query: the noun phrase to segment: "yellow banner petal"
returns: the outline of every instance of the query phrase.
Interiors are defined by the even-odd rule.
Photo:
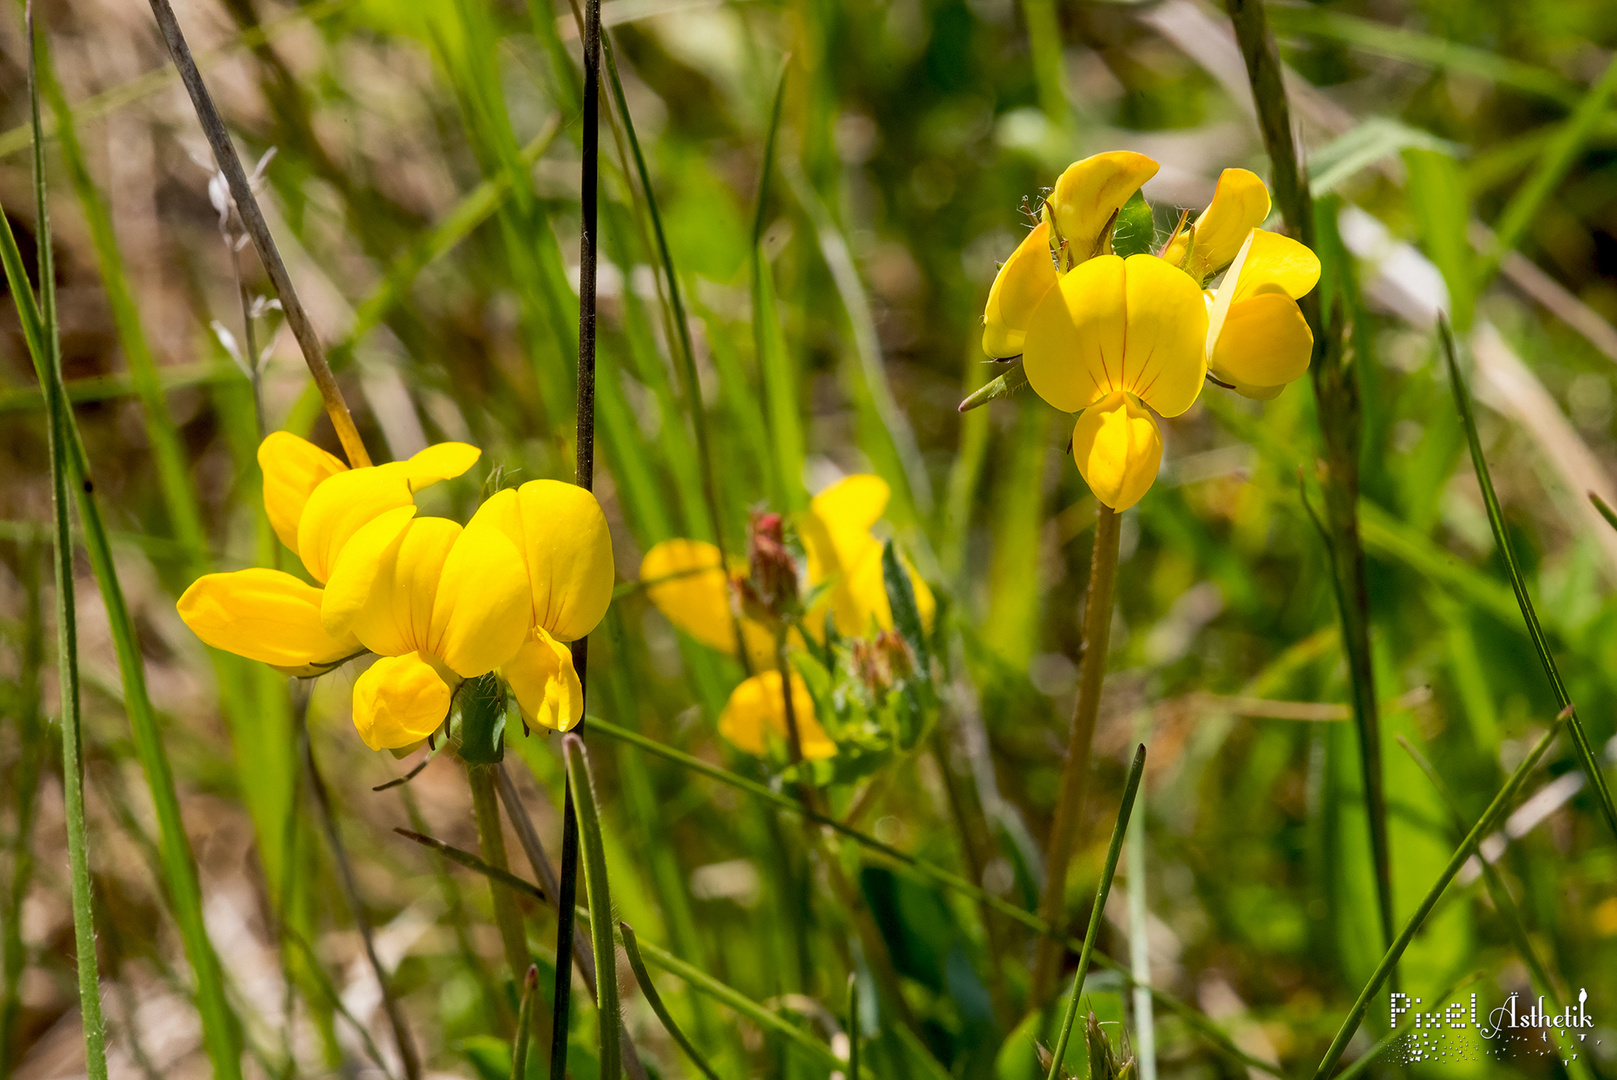
[[[583,690],[574,667],[569,647],[537,628],[515,655],[502,666],[501,673],[512,688],[524,719],[531,725],[563,732],[571,730],[583,716]]]
[[[788,737],[782,681],[779,671],[769,671],[745,680],[733,691],[720,717],[718,727],[721,736],[745,752],[761,757],[767,750],[767,730],[784,743]],[[791,677],[793,716],[798,732],[804,758],[811,761],[825,759],[835,755],[836,747],[816,720],[813,700],[802,678],[794,672]]]
[[[442,518],[430,517],[409,520],[391,543],[372,545],[368,535],[364,542],[368,550],[376,550],[371,583],[351,624],[352,632],[368,649],[381,655],[398,656],[413,652],[432,654],[432,615],[443,566],[462,530],[460,524]],[[349,580],[346,565],[341,585],[346,589]]]
[[[192,584],[176,603],[180,617],[202,641],[217,648],[281,668],[309,674],[361,651],[360,643],[350,634],[328,635],[320,620],[322,591],[281,570],[254,568],[236,572],[204,575]]]
[[[443,563],[431,610],[431,651],[458,675],[468,678],[486,673],[510,659],[529,636],[532,610],[527,570],[519,552],[507,535],[492,523],[473,521],[456,539]]]
[[[1190,233],[1181,234],[1164,254],[1165,261],[1181,266],[1189,246],[1189,263],[1182,266],[1200,285],[1232,263],[1251,231],[1261,225],[1270,213],[1271,201],[1266,186],[1256,174],[1244,169],[1227,169],[1222,172],[1208,209],[1195,221],[1193,247],[1190,246]]]
[[[447,717],[452,697],[451,689],[437,670],[417,653],[413,652],[400,656],[380,658],[356,680],[353,695],[353,720],[362,739],[370,749],[381,750],[408,747],[424,739],[439,727]]]
[[[1050,225],[1042,220],[1023,240],[998,272],[987,299],[984,318],[983,350],[988,356],[1002,359],[1021,354],[1027,325],[1037,303],[1056,282],[1057,277],[1050,247]]]
[[[607,521],[593,494],[573,484],[552,480],[535,480],[487,499],[472,521],[484,520],[509,536],[524,559],[529,579],[533,622],[561,641],[573,641],[588,634],[599,622],[609,605],[615,580],[615,566]]]
[[[1118,391],[1087,409],[1078,417],[1073,434],[1073,453],[1080,472],[1099,501],[1117,511],[1123,511],[1137,503],[1153,483],[1159,470],[1163,449],[1160,431],[1152,414],[1128,394]]]
[[[1069,166],[1059,178],[1046,203],[1060,238],[1066,242],[1070,261],[1079,264],[1090,258],[1099,239],[1114,215],[1160,168],[1155,161],[1144,155],[1127,151],[1112,151],[1091,156]]]
[[[304,439],[284,430],[268,434],[259,446],[257,456],[263,477],[263,492],[267,516],[277,536],[295,554],[298,550],[298,528],[305,504],[316,487],[326,479],[348,470],[348,466],[339,459]]]
[[[420,451],[405,461],[381,467],[399,472],[405,476],[413,493],[435,483],[460,476],[470,469],[480,458],[482,450],[472,445],[456,442],[447,442],[432,445]]]

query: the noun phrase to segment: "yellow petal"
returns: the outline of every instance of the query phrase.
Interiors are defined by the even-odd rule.
[[[1247,396],[1265,399],[1275,396],[1279,388],[1301,376],[1309,367],[1314,339],[1297,303],[1283,293],[1277,291],[1259,293],[1229,306],[1218,336],[1209,346],[1209,367],[1216,378],[1234,385]],[[1243,387],[1275,391],[1269,394],[1251,393]]]
[[[276,534],[284,544],[294,552],[298,552],[298,526],[307,500],[320,482],[349,469],[342,461],[311,443],[289,432],[279,431],[267,435],[256,452],[263,476],[263,491],[267,515]]]
[[[397,656],[418,651],[428,656],[433,653],[433,613],[443,566],[462,530],[459,524],[442,518],[429,517],[409,520],[387,545],[373,544],[369,533],[361,541],[367,551],[374,550],[374,565],[366,571],[372,579],[361,604],[351,620],[352,633],[370,650],[382,655]],[[346,591],[349,587],[348,566],[338,584]]]
[[[1099,501],[1117,511],[1123,511],[1134,505],[1152,485],[1159,469],[1163,450],[1160,432],[1151,413],[1130,395],[1116,392],[1087,409],[1078,417],[1073,434],[1073,451],[1079,470]]]
[[[437,670],[416,652],[400,656],[380,658],[356,680],[353,697],[353,720],[361,737],[368,747],[377,750],[407,747],[427,737],[443,723],[450,709],[451,690]]]
[[[310,574],[321,582],[327,581],[345,544],[362,527],[387,511],[412,505],[411,489],[403,476],[387,467],[375,467],[348,471],[332,476],[320,484],[308,498],[299,521],[297,550]]]
[[[1238,302],[1260,291],[1280,291],[1294,300],[1307,294],[1318,282],[1321,270],[1319,259],[1308,247],[1290,237],[1256,228],[1247,239],[1218,292],[1222,295],[1231,280],[1237,283],[1231,302]]]
[[[502,667],[501,673],[512,688],[523,716],[529,724],[565,732],[575,727],[583,714],[583,691],[572,661],[570,648],[538,629]]]
[[[324,589],[321,605],[321,620],[327,631],[333,634],[351,633],[355,621],[368,602],[377,577],[389,554],[416,513],[414,504],[386,511],[357,530],[344,546],[333,567]]]
[[[1023,240],[999,271],[991,288],[986,305],[983,348],[988,357],[1008,358],[1021,354],[1027,324],[1037,303],[1056,282],[1057,277],[1050,249],[1050,226],[1042,220]]]
[[[1227,169],[1222,172],[1210,204],[1194,225],[1194,245],[1190,252],[1190,262],[1183,267],[1200,285],[1232,263],[1252,230],[1261,225],[1268,216],[1271,206],[1270,196],[1263,182],[1256,174],[1244,169]],[[1190,239],[1189,234],[1181,234],[1163,255],[1173,265],[1181,265]]]
[[[447,442],[428,446],[405,461],[381,467],[398,472],[405,476],[412,492],[417,492],[434,483],[462,475],[476,463],[481,454],[480,449],[465,443]]]
[[[443,563],[431,611],[431,650],[455,673],[467,679],[485,673],[509,660],[529,636],[532,612],[527,570],[517,549],[505,533],[491,522],[474,520],[458,536]]]
[[[1092,156],[1071,165],[1061,175],[1047,200],[1057,231],[1066,244],[1071,262],[1081,263],[1092,255],[1096,244],[1112,217],[1135,192],[1158,171],[1158,163],[1144,155],[1125,151],[1113,151]]]
[[[873,538],[870,544],[837,582],[827,591],[827,595],[805,621],[812,630],[823,625],[825,609],[830,608],[839,636],[868,638],[878,631],[892,630],[894,626],[882,559],[883,546]],[[900,556],[900,562],[908,574],[923,628],[930,630],[936,605],[932,592],[907,559]]]
[[[733,691],[719,719],[719,734],[740,749],[757,756],[763,756],[767,749],[766,729],[784,743],[788,738],[781,674],[777,671],[768,671],[745,680]],[[815,718],[814,702],[801,677],[794,672],[791,677],[793,712],[804,758],[811,761],[828,758],[836,754],[836,747]]]
[[[725,574],[720,567],[720,554],[716,545],[686,538],[661,541],[645,553],[640,570],[640,581],[645,584],[648,598],[676,627],[709,647],[735,654],[735,636]]]
[[[242,571],[204,575],[192,584],[176,603],[180,617],[202,641],[216,648],[302,674],[312,674],[362,650],[353,635],[329,635],[320,623],[321,590],[286,573],[269,569],[255,568]]]
[[[599,622],[609,605],[615,579],[615,567],[607,522],[595,496],[581,487],[553,480],[537,480],[500,492],[484,502],[472,520],[483,519],[505,533],[521,553],[529,579],[533,622],[561,641],[572,641],[587,635]]]
[[[1155,256],[1141,254],[1130,257],[1104,256],[1089,260],[1066,273],[1040,303],[1031,320],[1024,348],[1024,371],[1038,396],[1062,411],[1077,412],[1111,393],[1128,390],[1167,416],[1178,415],[1195,402],[1205,375],[1206,303],[1191,278]]]
[[[890,486],[879,477],[869,474],[856,474],[845,477],[826,488],[812,499],[808,513],[800,520],[800,531],[806,548],[809,579],[814,585],[827,580],[863,557],[871,545],[880,545],[870,533],[871,527],[879,520],[890,498]]]

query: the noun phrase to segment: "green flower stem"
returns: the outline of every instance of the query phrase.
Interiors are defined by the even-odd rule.
[[[510,873],[493,782],[492,765],[472,764],[466,767],[472,799],[482,857],[497,870]],[[521,915],[513,889],[501,880],[490,879],[490,888],[494,914],[513,981],[520,985],[531,962]]]
[[[1083,639],[1078,691],[1059,793],[1045,857],[1047,875],[1039,912],[1045,922],[1059,929],[1066,925],[1066,876],[1077,835],[1107,657],[1120,533],[1120,514],[1099,503],[1090,577],[1083,620]],[[1046,1000],[1054,987],[1063,945],[1056,939],[1043,937],[1037,945],[1031,1000],[1035,1005]]]
[[[511,1080],[526,1080],[527,1070],[538,975],[537,967],[530,964],[522,981],[522,992],[516,1033],[513,1046]]]
[[[1074,978],[1072,990],[1053,1054],[1047,1080],[1055,1080],[1062,1075],[1062,1066],[1067,1045],[1076,1019],[1084,983],[1123,843],[1134,803],[1142,777],[1146,756],[1145,745],[1139,744],[1127,778],[1118,816],[1112,835]],[[1131,863],[1130,876],[1140,873],[1142,868]]]

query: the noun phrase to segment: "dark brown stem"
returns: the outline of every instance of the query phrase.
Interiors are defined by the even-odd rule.
[[[296,337],[351,467],[369,466],[370,461],[346,403],[327,362],[321,342],[299,298],[224,123],[199,72],[169,0],[149,0],[173,61],[179,72],[220,170],[224,173],[239,214],[282,303],[288,323]]]

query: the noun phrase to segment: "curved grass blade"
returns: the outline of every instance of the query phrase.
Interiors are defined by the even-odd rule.
[[[1066,1050],[1076,1018],[1086,976],[1128,825],[1137,792],[1140,784],[1146,757],[1146,747],[1140,743],[1130,767],[1119,812],[1113,831],[1074,978],[1073,986],[1046,1080],[1056,1080],[1060,1076]],[[1139,872],[1139,868],[1131,866],[1131,875]]]
[[[548,902],[548,896],[544,889],[505,869],[497,867],[475,854],[414,830],[395,826],[395,833],[433,850],[451,861],[474,871],[542,903]]]
[[[621,1011],[617,982],[616,959],[613,945],[611,908],[605,853],[595,796],[593,778],[583,741],[578,735],[570,734],[564,740],[563,751],[574,796],[574,811],[577,815],[594,948],[597,988],[596,994],[600,1044],[600,1080],[618,1080],[621,1073],[620,1049]],[[558,1030],[556,1038],[562,1039],[566,1034]]]
[[[771,445],[771,475],[775,505],[785,511],[799,511],[806,503],[800,476],[804,457],[804,442],[796,392],[797,377],[775,305],[773,274],[763,249],[763,236],[789,63],[783,62],[770,114],[755,205],[750,254],[752,334],[763,402],[763,410]]]
[[[849,1043],[848,1069],[847,1074],[850,1080],[859,1080],[861,1024],[859,1014],[859,1000],[857,974],[850,974],[848,985],[848,1006],[846,1032]]]
[[[53,251],[45,180],[38,89],[35,77],[36,39],[31,3],[26,9],[25,27],[29,46],[29,88],[34,144],[33,163],[41,297],[37,308],[8,223],[4,223],[5,267],[10,288],[26,330],[32,324],[28,342],[47,397],[55,552],[56,613],[65,818],[67,830],[78,987],[88,1075],[94,1080],[106,1080],[108,1075],[101,1004],[84,807],[83,764],[73,557],[68,488],[71,469],[67,447],[70,416],[65,398],[55,300]]]
[[[1414,1026],[1412,1021],[1408,1026],[1396,1028],[1388,1032],[1333,1079],[1336,1080],[1351,1080],[1365,1071],[1378,1059],[1380,1054],[1398,1039],[1410,1033]],[[1458,992],[1483,977],[1483,972],[1477,971],[1456,982],[1436,998],[1431,1007],[1432,1012],[1437,1012]]]
[[[537,966],[530,964],[523,980],[523,989],[517,1023],[517,1029],[513,1047],[511,1080],[525,1080],[526,1076],[538,976]]]
[[[669,1013],[647,970],[633,928],[626,922],[619,921],[619,925],[625,950],[632,970],[644,996],[666,1031],[708,1080],[719,1080],[719,1076],[707,1063],[695,1046],[682,1031]]]
[[[1461,842],[1415,912],[1410,917],[1358,996],[1314,1074],[1314,1080],[1324,1080],[1336,1066],[1363,1017],[1373,997],[1378,993],[1402,955],[1453,878],[1508,805],[1559,732],[1561,722],[1570,715],[1564,711],[1520,764]]]
[[[1459,367],[1457,349],[1447,320],[1439,316],[1439,336],[1448,367],[1452,392],[1467,439],[1474,468],[1495,540],[1506,565],[1516,599],[1536,652],[1560,707],[1568,718],[1571,735],[1581,764],[1591,784],[1608,827],[1617,839],[1617,811],[1598,758],[1566,689],[1534,607],[1506,528],[1502,512],[1481,445],[1469,394]]]
[[[1059,934],[1050,924],[1037,915],[992,894],[956,874],[886,844],[838,820],[815,812],[795,799],[678,750],[614,725],[592,714],[588,720],[592,731],[612,737],[799,815],[844,836],[895,865],[1014,920],[1038,934],[1056,937],[1072,949],[1082,950],[1082,942]],[[1230,1061],[1277,1077],[1281,1076],[1274,1065],[1243,1051],[1208,1016],[1174,996],[1135,979],[1127,967],[1100,953],[1094,954],[1093,963],[1118,973],[1129,987],[1146,987],[1156,1002],[1180,1018]]]
[[[1617,512],[1601,498],[1598,494],[1591,491],[1588,496],[1597,510],[1608,524],[1617,530]]]

